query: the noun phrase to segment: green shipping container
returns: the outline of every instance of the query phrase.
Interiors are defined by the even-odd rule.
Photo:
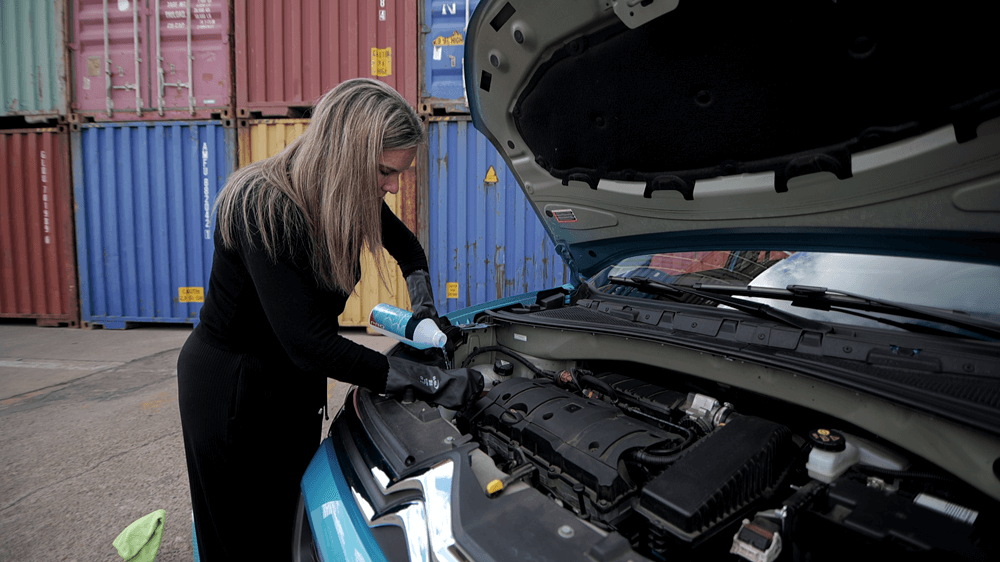
[[[29,122],[63,118],[67,115],[67,79],[65,59],[65,0],[3,0],[0,4],[0,91],[2,98],[0,117],[24,116]]]

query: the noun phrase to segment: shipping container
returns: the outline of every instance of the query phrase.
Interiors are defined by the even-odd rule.
[[[429,123],[428,239],[431,277],[438,311],[448,312],[492,300],[562,285],[569,282],[569,274],[542,224],[518,183],[493,145],[465,119]]]
[[[2,36],[2,48],[0,52],[0,91],[4,105],[0,109],[0,117],[15,116],[24,116],[29,122],[41,120],[64,120],[68,111],[66,86],[67,82],[65,48],[65,17],[64,0],[3,0],[0,4],[0,32]]]
[[[469,112],[464,83],[464,49],[466,29],[471,15],[478,4],[478,0],[468,0],[460,2],[453,0],[421,0],[422,33],[420,46],[420,112],[431,115],[442,115]]]
[[[386,252],[385,257],[391,274],[384,285],[370,254],[362,259],[362,279],[348,300],[344,311],[338,319],[341,326],[357,327],[368,325],[368,314],[373,307],[381,302],[408,309],[410,305],[406,284],[396,263]],[[241,166],[264,159],[277,154],[300,135],[308,125],[309,119],[285,119],[281,120],[258,120],[240,121],[239,138],[239,161]],[[403,173],[400,179],[400,192],[396,194],[386,194],[385,200],[392,210],[403,219],[412,230],[417,230],[403,215],[404,201],[415,197],[415,172],[412,168]],[[414,208],[412,203],[407,207]]]
[[[71,121],[103,121],[227,119],[232,116],[233,90],[231,52],[231,14],[229,0],[72,0],[71,26],[72,108]]]
[[[80,315],[77,294],[77,273],[75,261],[69,154],[69,136],[64,125],[56,128],[12,130],[0,130],[0,162],[5,162],[0,176],[0,317],[35,319],[38,325],[79,327]]]
[[[401,93],[412,106],[417,107],[418,63],[417,59],[418,9],[413,0],[234,0],[235,36],[236,96],[237,116],[241,118],[280,117],[304,117],[320,96],[344,80],[360,77],[372,77],[384,81]]]
[[[214,219],[212,211],[217,194],[234,168],[236,134],[233,128],[224,127],[221,121],[161,121],[75,125],[71,133],[82,326],[97,325],[122,330],[131,322],[196,323],[208,285],[214,247]]]

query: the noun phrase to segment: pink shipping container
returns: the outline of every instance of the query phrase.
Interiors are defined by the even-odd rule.
[[[38,325],[78,327],[80,318],[78,301],[69,159],[69,138],[64,125],[56,128],[9,130],[0,131],[0,161],[5,163],[0,174],[0,317],[36,319]]]
[[[413,106],[417,108],[419,9],[416,1],[408,0],[234,0],[236,95],[237,116],[241,118],[282,117],[302,117],[321,95],[343,80],[359,77],[372,77],[386,82],[402,94]]]
[[[73,100],[70,121],[106,121],[226,119],[232,117],[231,9],[229,0],[72,0],[71,55]]]

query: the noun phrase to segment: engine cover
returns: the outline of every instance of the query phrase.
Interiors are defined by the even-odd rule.
[[[591,500],[605,506],[617,503],[636,488],[622,476],[619,463],[626,451],[682,440],[680,436],[625,415],[620,409],[601,401],[588,399],[572,394],[543,379],[532,380],[516,378],[501,383],[476,404],[475,413],[469,421],[474,425],[489,427],[553,467],[549,472],[556,473],[580,483],[592,493]]]

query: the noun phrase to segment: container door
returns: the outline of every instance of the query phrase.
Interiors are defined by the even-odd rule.
[[[0,54],[0,116],[22,115],[32,117],[54,118],[68,113],[66,83],[64,4],[60,2],[29,0],[4,0],[0,5],[0,16],[3,38]]]
[[[225,0],[152,0],[153,27],[156,39],[152,46],[154,62],[153,71],[155,109],[159,117],[188,119],[213,116],[224,118],[231,117],[230,107],[232,95],[229,30],[229,5]]]
[[[147,51],[146,15],[141,1],[129,0],[77,0],[73,15],[77,48],[75,58],[74,110],[82,113],[101,114],[106,119],[112,119],[118,114],[140,119],[148,102],[149,87],[148,76],[141,70]]]
[[[63,126],[55,129],[0,130],[0,161],[8,163],[0,172],[0,302],[0,317],[36,319],[38,324],[46,326],[65,325],[75,328],[79,323],[74,255],[69,166],[69,140]]]
[[[235,133],[217,121],[171,122],[82,125],[72,135],[73,167],[82,322],[118,329],[127,327],[129,322],[197,323],[207,289],[214,247],[211,207],[233,168]]]

